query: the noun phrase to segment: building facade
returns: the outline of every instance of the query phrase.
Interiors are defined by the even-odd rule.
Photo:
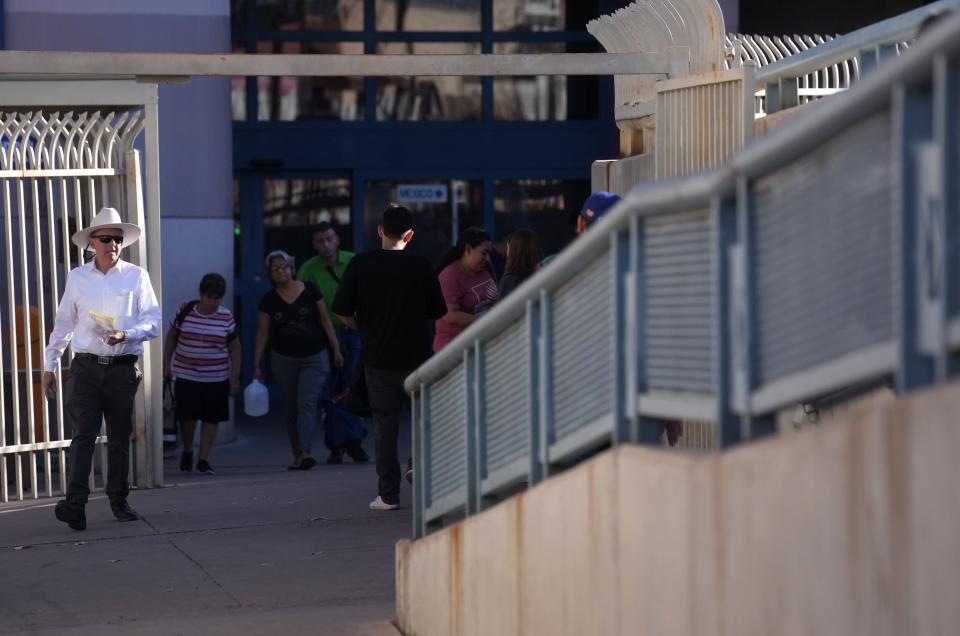
[[[264,288],[262,256],[273,248],[287,249],[301,261],[313,254],[308,228],[323,220],[340,225],[342,245],[357,252],[377,245],[376,224],[383,207],[396,200],[416,211],[416,238],[410,248],[437,262],[462,228],[479,224],[495,235],[514,227],[533,227],[543,238],[547,252],[557,251],[574,236],[573,216],[589,192],[589,171],[592,160],[616,155],[618,138],[612,115],[612,78],[545,76],[537,77],[235,78],[231,85],[234,143],[237,296],[247,325],[255,317],[255,302]],[[245,53],[434,54],[589,52],[602,50],[585,29],[586,22],[625,3],[602,0],[343,0],[318,1],[234,0],[231,8],[232,50]]]

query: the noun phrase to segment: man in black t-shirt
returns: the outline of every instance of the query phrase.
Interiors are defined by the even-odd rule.
[[[381,239],[381,249],[354,256],[345,270],[332,305],[333,312],[347,325],[359,331],[362,344],[361,359],[363,363],[373,418],[377,427],[376,464],[379,481],[377,498],[370,503],[371,510],[390,510],[398,508],[401,473],[397,453],[397,441],[401,409],[404,396],[403,381],[410,373],[429,357],[431,352],[429,325],[448,311],[438,281],[429,260],[403,251],[413,238],[413,216],[407,208],[393,205],[384,210],[378,232]]]

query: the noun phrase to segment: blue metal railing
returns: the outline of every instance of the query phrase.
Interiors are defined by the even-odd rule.
[[[884,65],[846,94],[826,101],[742,150],[720,171],[634,189],[603,221],[406,379],[414,403],[415,535],[420,537],[454,511],[477,512],[503,492],[540,481],[576,456],[601,445],[655,440],[665,418],[710,420],[723,446],[771,432],[775,411],[866,381],[893,377],[900,392],[943,380],[960,369],[960,286],[958,186],[960,179],[960,18],[958,14],[931,30],[904,55]]]

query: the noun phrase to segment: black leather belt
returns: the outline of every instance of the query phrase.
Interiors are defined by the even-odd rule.
[[[76,353],[75,357],[93,362],[100,365],[134,364],[137,360],[138,356],[134,354],[114,356],[101,356],[89,353]]]

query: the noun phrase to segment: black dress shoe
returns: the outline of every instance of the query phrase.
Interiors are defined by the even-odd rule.
[[[110,507],[115,517],[122,522],[134,521],[139,519],[139,517],[135,511],[130,507],[126,500],[115,502],[111,502]]]
[[[86,520],[84,507],[68,503],[66,500],[61,500],[56,504],[55,511],[55,517],[60,521],[67,523],[70,528],[76,530],[81,531],[86,529]]]

